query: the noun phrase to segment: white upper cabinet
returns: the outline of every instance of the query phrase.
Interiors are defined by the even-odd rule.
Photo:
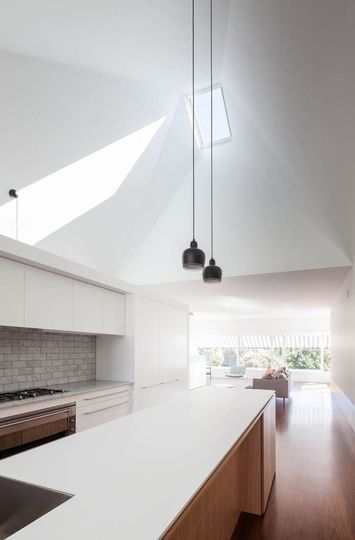
[[[102,325],[102,306],[101,302],[102,292],[101,288],[85,283],[79,281],[73,280],[73,330],[78,332],[101,333]]]
[[[57,331],[69,331],[98,334],[119,335],[124,335],[126,314],[125,295],[117,292],[92,285],[48,271],[0,257],[0,326],[13,326],[43,329]]]
[[[71,331],[73,327],[72,298],[73,290],[72,280],[68,278],[46,271],[25,265],[25,327],[38,328],[53,330]]]
[[[125,297],[124,295],[110,290],[102,289],[102,328],[101,330],[103,334],[121,335],[125,335]]]
[[[140,387],[145,388],[159,384],[159,303],[142,297],[137,298],[136,307],[135,331],[136,339],[135,347],[137,378]]]
[[[0,325],[9,326],[24,326],[24,265],[4,258],[0,258]]]

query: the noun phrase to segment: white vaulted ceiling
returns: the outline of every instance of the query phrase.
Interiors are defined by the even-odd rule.
[[[166,296],[171,297],[190,304],[191,312],[196,315],[195,319],[216,321],[272,319],[296,320],[306,317],[317,319],[329,319],[330,310],[337,292],[340,286],[349,270],[344,268],[329,268],[325,269],[231,277],[224,278],[220,285],[209,286],[206,293],[206,285],[200,281],[193,281],[161,284],[152,286],[152,290]]]
[[[181,253],[191,240],[191,125],[183,97],[190,91],[190,0],[100,0],[57,1],[51,0],[3,0],[0,5],[0,59],[1,75],[0,98],[0,205],[8,202],[8,188],[27,186],[161,119],[161,125],[113,195],[37,243],[41,248],[140,284],[178,283],[201,278],[181,270]],[[215,81],[223,84],[233,140],[215,147],[216,257],[226,277],[342,267],[352,263],[354,218],[355,76],[354,58],[355,42],[355,3],[351,0],[299,0],[216,0]],[[209,255],[208,154],[207,148],[197,155],[197,240]],[[208,85],[208,1],[197,0],[197,87]]]

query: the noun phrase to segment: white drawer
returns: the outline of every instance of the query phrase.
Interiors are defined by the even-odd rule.
[[[130,401],[127,396],[126,400],[118,399],[109,399],[85,406],[77,409],[76,422],[76,427],[78,432],[119,418],[130,413]]]
[[[100,403],[104,401],[115,399],[119,399],[124,402],[127,399],[131,400],[131,390],[130,386],[121,386],[119,387],[114,387],[103,390],[96,391],[90,392],[83,394],[79,394],[76,399],[77,408],[85,407],[91,404]]]

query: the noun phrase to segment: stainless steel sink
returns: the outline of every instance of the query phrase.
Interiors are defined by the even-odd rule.
[[[68,500],[73,496],[71,495],[3,477],[0,476],[0,540],[3,540]]]

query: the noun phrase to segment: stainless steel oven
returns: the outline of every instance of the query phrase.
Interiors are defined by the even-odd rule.
[[[73,434],[76,430],[76,414],[75,403],[70,403],[64,405],[56,406],[25,413],[0,418],[0,459],[19,452],[50,441]]]

